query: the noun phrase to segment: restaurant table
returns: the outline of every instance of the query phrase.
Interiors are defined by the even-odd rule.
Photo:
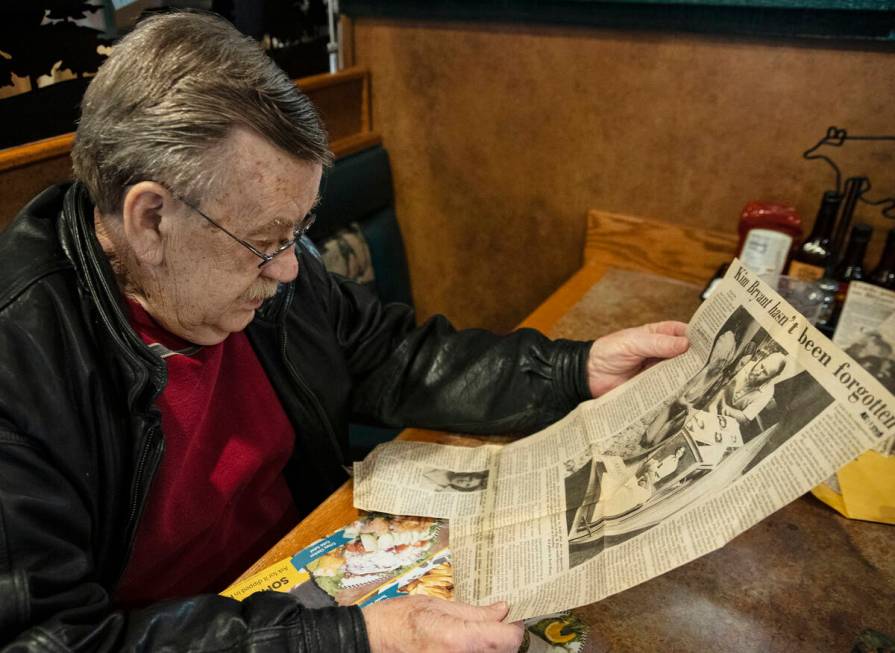
[[[868,628],[895,637],[895,526],[848,520],[807,494],[758,523],[720,549],[683,566],[599,602],[574,610],[591,628],[590,651],[851,651],[860,634]],[[589,339],[629,326],[664,319],[688,320],[698,305],[700,286],[640,271],[620,270],[595,263],[585,265],[519,326],[538,328],[553,337]],[[243,578],[298,551],[355,519],[350,480],[315,510],[246,573]],[[398,437],[466,446],[477,446],[483,439],[409,428]]]

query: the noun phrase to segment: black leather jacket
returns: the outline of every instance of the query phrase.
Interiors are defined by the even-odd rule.
[[[240,603],[211,593],[128,612],[116,609],[109,599],[129,558],[135,530],[165,445],[154,401],[166,383],[166,365],[146,348],[129,326],[111,269],[94,236],[92,206],[82,186],[53,186],[33,200],[0,237],[0,647],[10,651],[215,650],[368,651],[363,617],[357,608],[304,609],[289,595],[262,591]],[[286,472],[299,511],[305,515],[345,480],[347,419],[483,433],[532,431],[556,420],[586,396],[586,343],[548,340],[531,330],[500,337],[478,330],[456,331],[440,316],[417,328],[409,307],[381,304],[357,285],[328,275],[315,258],[301,253],[299,278],[266,303],[246,332],[296,431],[296,444]]]

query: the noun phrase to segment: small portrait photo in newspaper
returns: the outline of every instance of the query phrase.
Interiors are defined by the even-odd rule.
[[[895,358],[893,354],[895,350],[895,342],[891,341],[894,334],[890,331],[886,332],[878,331],[871,331],[859,340],[848,346],[845,350],[855,361],[882,383],[885,388],[891,392],[895,392]]]
[[[895,393],[895,312],[885,320],[872,329],[864,331],[861,336],[845,348],[845,352],[851,356],[856,362],[869,372],[889,391]],[[891,456],[895,456],[895,436],[883,441],[876,447],[879,452]],[[826,482],[835,482],[835,476]]]
[[[570,568],[582,564],[610,547],[632,538],[711,492],[726,487],[757,464],[827,408],[834,399],[742,306],[736,309],[718,331],[704,366],[659,406],[613,437],[609,446],[595,447],[565,464],[566,519]]]
[[[423,486],[427,489],[439,492],[477,492],[485,490],[488,485],[489,470],[459,472],[433,467],[428,467],[422,471]]]

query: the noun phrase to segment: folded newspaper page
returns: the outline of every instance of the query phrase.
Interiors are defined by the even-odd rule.
[[[895,434],[895,397],[874,378],[738,261],[734,261],[718,290],[695,312],[687,331],[692,345],[686,354],[653,367],[603,397],[583,403],[563,419],[543,431],[503,447],[487,446],[472,449],[411,442],[383,444],[354,469],[355,505],[362,509],[451,519],[450,538],[458,599],[479,604],[505,599],[511,606],[509,619],[520,619],[592,603],[670,570],[718,548],[771,513],[810,490],[851,459]]]

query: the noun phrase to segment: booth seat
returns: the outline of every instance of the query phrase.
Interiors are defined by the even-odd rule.
[[[317,220],[309,234],[328,270],[368,286],[383,302],[400,302],[412,305],[410,280],[405,250],[395,211],[391,170],[387,151],[380,145],[340,159],[325,173],[321,187],[321,202],[316,210]],[[393,438],[400,430],[352,423],[350,433],[351,456],[360,460],[377,444]]]

